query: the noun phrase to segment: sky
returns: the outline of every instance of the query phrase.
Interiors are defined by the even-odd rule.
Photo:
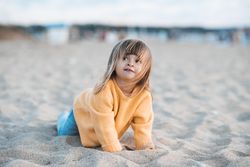
[[[183,27],[188,26],[211,27],[250,27],[250,0],[0,0],[0,24],[18,24],[22,25],[62,23],[67,24],[77,24],[96,23],[116,25],[149,26],[176,26]]]

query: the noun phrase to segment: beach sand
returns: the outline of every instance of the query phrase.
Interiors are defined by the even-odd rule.
[[[153,128],[153,139],[157,149],[150,151],[123,151],[116,153],[103,152],[100,148],[82,148],[78,136],[57,136],[56,125],[57,116],[62,112],[70,109],[76,96],[85,88],[92,87],[101,76],[106,67],[109,55],[114,44],[94,41],[87,41],[57,46],[50,45],[33,41],[0,41],[0,48],[0,166],[90,166],[110,167],[115,166],[196,166],[209,166],[250,167],[250,46],[232,46],[190,43],[160,42],[152,41],[147,42],[152,51],[154,60],[151,80],[155,118]],[[133,133],[130,129],[120,141],[133,147]]]

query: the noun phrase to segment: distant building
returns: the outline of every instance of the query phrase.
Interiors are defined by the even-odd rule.
[[[0,39],[9,38],[28,38],[32,37],[34,39],[51,43],[52,44],[60,44],[77,41],[84,40],[89,40],[91,39],[113,43],[119,40],[126,38],[138,38],[148,40],[155,40],[164,42],[167,41],[194,42],[232,44],[237,44],[250,45],[250,28],[231,28],[209,29],[198,27],[187,27],[183,28],[177,27],[168,27],[126,26],[116,26],[96,24],[76,25],[54,24],[50,24],[48,25],[33,25],[28,27],[16,26],[9,27],[7,26],[0,26]]]
[[[47,40],[47,36],[46,33],[47,35],[47,30],[45,26],[39,25],[34,25],[27,27],[26,32],[30,34],[31,34],[32,37],[37,40],[41,41],[45,41]]]
[[[67,43],[69,40],[69,26],[62,24],[50,24],[45,26],[47,31],[47,41],[52,44],[60,44]]]

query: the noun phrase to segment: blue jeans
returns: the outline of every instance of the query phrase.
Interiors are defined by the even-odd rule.
[[[63,136],[66,135],[71,136],[75,136],[79,135],[79,133],[75,120],[73,112],[73,110],[72,108],[70,112],[64,112],[59,115],[57,122],[57,131],[59,136]]]

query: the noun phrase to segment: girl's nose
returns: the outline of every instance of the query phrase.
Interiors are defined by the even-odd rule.
[[[128,62],[128,66],[134,66],[133,60],[129,60]]]

